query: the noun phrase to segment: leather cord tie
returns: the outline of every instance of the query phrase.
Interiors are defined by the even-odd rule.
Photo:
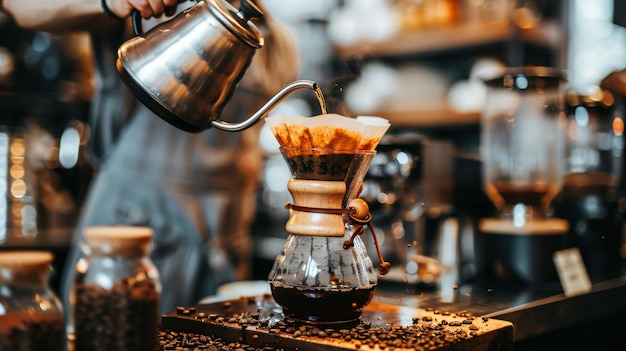
[[[304,212],[308,212],[330,214],[345,214],[349,215],[350,223],[355,228],[350,238],[343,243],[343,248],[346,250],[354,246],[354,238],[358,235],[362,235],[365,231],[364,225],[367,225],[371,232],[380,262],[381,262],[378,266],[379,273],[383,275],[387,274],[391,268],[391,264],[385,261],[382,255],[381,251],[374,228],[371,223],[372,216],[365,201],[359,198],[357,198],[350,203],[350,205],[355,205],[347,208],[335,209],[300,206],[290,203],[285,203],[285,208]]]

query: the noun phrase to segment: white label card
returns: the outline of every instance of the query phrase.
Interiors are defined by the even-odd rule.
[[[571,248],[554,252],[553,259],[565,296],[571,296],[588,292],[593,288],[585,266],[578,248]]]

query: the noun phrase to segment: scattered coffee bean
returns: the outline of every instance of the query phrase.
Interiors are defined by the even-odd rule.
[[[298,322],[292,319],[275,319],[273,315],[248,312],[240,314],[211,314],[201,322],[214,323],[223,323],[246,330],[248,328],[269,333],[312,341],[323,339],[331,339],[351,344],[354,349],[373,349],[391,351],[395,349],[432,350],[443,348],[473,337],[480,334],[480,327],[473,323],[474,317],[470,313],[463,311],[453,314],[436,310],[436,314],[451,316],[447,319],[431,316],[413,317],[413,324],[407,326],[393,324],[373,325],[371,321],[360,321],[350,329],[344,326],[335,328],[328,326],[322,327]],[[204,350],[221,351],[266,351],[270,350],[283,351],[272,347],[257,348],[241,343],[225,343],[222,339],[211,336],[203,336],[204,343],[197,344],[199,335],[180,332],[176,335],[171,331],[160,331],[157,351],[177,350],[200,351]],[[252,338],[258,342],[259,334],[254,334]],[[269,319],[273,319],[272,323],[268,323]],[[435,310],[431,310],[435,315]],[[481,319],[486,322],[486,318]]]

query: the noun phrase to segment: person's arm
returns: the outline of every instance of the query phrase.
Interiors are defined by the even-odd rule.
[[[2,0],[3,8],[15,21],[20,27],[32,30],[55,32],[61,32],[75,30],[99,30],[117,20],[106,15],[103,6],[103,0],[49,0],[35,1],[13,0]],[[134,9],[138,10],[144,18],[157,17],[161,16],[167,8],[174,7],[180,0],[104,0],[106,6],[112,14],[120,18],[127,18]]]

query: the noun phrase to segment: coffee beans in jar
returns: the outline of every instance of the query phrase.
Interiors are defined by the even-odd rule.
[[[55,256],[45,251],[8,251],[0,253],[0,350],[23,351],[63,351],[66,344],[63,309],[60,300],[51,289],[48,284],[52,269],[51,265]]]
[[[25,351],[63,351],[65,343],[65,335],[63,325],[63,316],[49,316],[42,314],[34,314],[30,312],[23,312],[0,315],[0,350]]]
[[[75,276],[70,298],[72,313],[71,332],[73,336],[75,351],[83,351],[114,350],[151,351],[155,350],[160,316],[160,283],[158,273],[148,256],[152,233],[151,228],[141,227],[126,227],[108,226],[86,228],[82,249],[84,256],[77,262]]]

